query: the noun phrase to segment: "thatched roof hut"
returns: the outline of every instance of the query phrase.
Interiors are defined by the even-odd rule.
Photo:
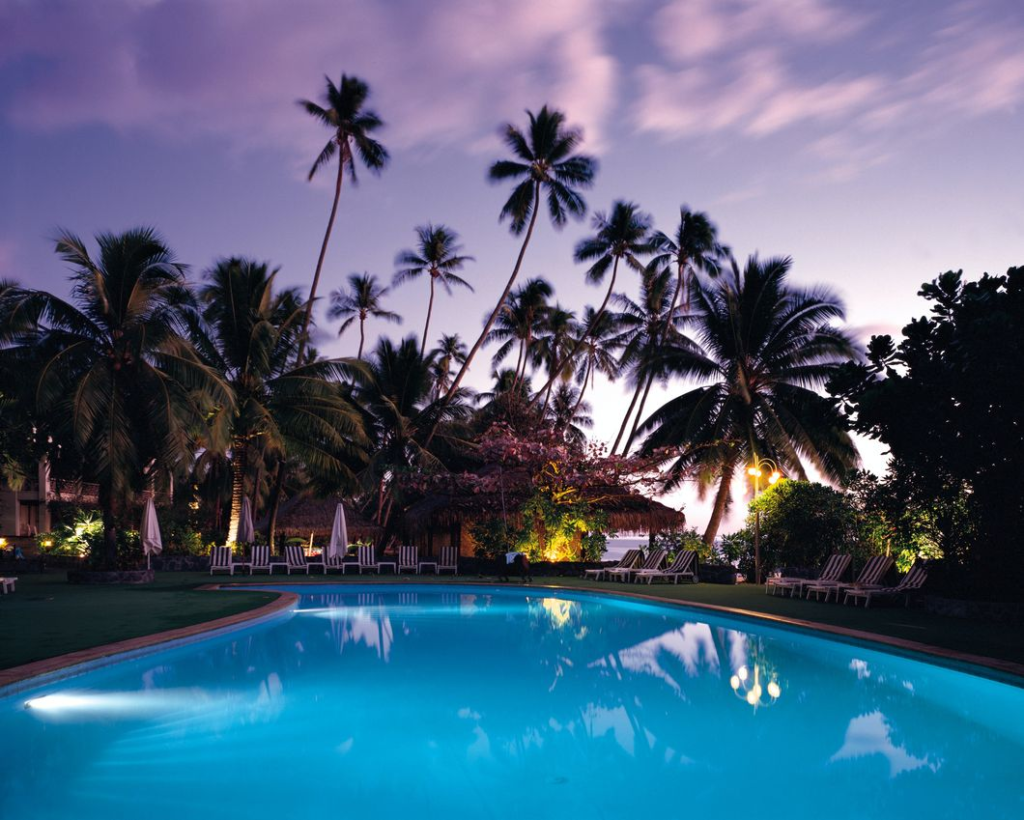
[[[318,498],[306,495],[300,495],[287,500],[279,509],[277,523],[277,532],[286,537],[297,537],[308,538],[311,532],[316,539],[328,539],[331,533],[337,505],[341,501],[344,505],[349,540],[376,539],[382,532],[380,527],[363,516],[347,501],[337,496]]]

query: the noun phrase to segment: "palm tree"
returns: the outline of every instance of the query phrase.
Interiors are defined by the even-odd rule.
[[[579,242],[575,249],[574,258],[576,262],[592,262],[586,274],[588,283],[600,284],[610,269],[611,277],[604,299],[594,315],[594,321],[599,321],[604,314],[615,287],[620,260],[640,274],[645,270],[638,257],[651,253],[652,249],[649,235],[652,227],[651,217],[640,210],[635,203],[619,200],[613,204],[610,214],[596,213],[593,221],[594,235]],[[584,342],[581,337],[570,351],[553,370],[542,392],[548,391],[563,369],[582,349]]]
[[[555,392],[551,405],[551,419],[554,429],[561,432],[567,444],[579,448],[586,444],[586,430],[592,429],[594,422],[590,414],[591,410],[590,403],[582,401],[582,390],[567,384],[561,384]]]
[[[528,280],[510,293],[508,301],[499,315],[487,339],[488,344],[493,341],[502,342],[492,358],[492,363],[496,369],[518,341],[517,361],[514,373],[517,382],[524,377],[533,352],[535,340],[548,307],[548,300],[553,294],[553,287],[547,280],[538,277]]]
[[[594,307],[588,305],[578,326],[580,333],[577,341],[582,341],[581,351],[583,358],[583,365],[577,369],[576,382],[580,386],[578,400],[582,401],[588,386],[593,388],[598,372],[615,381],[620,372],[619,361],[615,353],[619,329],[616,315],[610,312],[606,312],[598,318]]]
[[[229,419],[232,463],[232,493],[228,543],[236,543],[241,504],[250,470],[250,457],[258,457],[256,464],[288,457],[300,462],[319,482],[355,486],[354,466],[365,460],[362,422],[358,412],[346,398],[339,381],[357,370],[346,360],[315,360],[294,365],[295,349],[304,335],[301,329],[304,306],[296,290],[273,291],[278,270],[246,258],[219,260],[207,275],[208,282],[200,291],[205,332],[198,343],[205,357],[228,379],[235,396],[235,408]]]
[[[534,367],[544,367],[550,375],[568,353],[574,347],[579,331],[576,324],[574,312],[566,310],[557,303],[546,311],[542,318],[540,330],[533,353],[532,360]],[[549,381],[542,411],[546,412],[551,396],[552,387]],[[573,368],[564,368],[562,378],[564,382],[570,381],[573,374]]]
[[[184,267],[155,231],[143,227],[120,234],[98,234],[99,257],[94,260],[79,237],[63,231],[56,243],[57,254],[73,268],[70,302],[44,291],[16,288],[5,291],[0,315],[5,363],[32,380],[34,409],[44,424],[73,441],[80,457],[84,476],[97,481],[104,528],[103,561],[112,566],[117,557],[117,530],[135,494],[146,488],[157,473],[187,476],[198,448],[220,446],[216,427],[207,423],[215,412],[230,413],[234,403],[231,389],[213,368],[203,362],[186,336],[195,306],[184,277]]]
[[[327,249],[337,212],[344,174],[347,168],[353,184],[357,183],[355,158],[357,154],[364,166],[374,174],[379,174],[387,165],[389,158],[388,151],[370,135],[384,124],[375,112],[363,108],[370,93],[368,84],[356,77],[343,74],[337,87],[328,76],[322,105],[303,99],[298,103],[309,114],[331,130],[333,134],[314,162],[308,174],[309,181],[338,153],[338,165],[333,203],[309,294],[301,327],[302,333],[297,350],[297,360],[303,357],[314,304]]]
[[[402,323],[401,316],[382,307],[381,301],[389,292],[389,288],[381,286],[377,277],[368,273],[352,274],[348,277],[349,287],[348,291],[336,290],[330,293],[331,306],[328,313],[330,319],[344,319],[339,329],[339,337],[354,321],[359,321],[360,341],[357,358],[361,360],[365,341],[365,321],[371,317],[398,324]]]
[[[434,226],[429,224],[415,228],[418,238],[417,250],[404,250],[396,256],[395,265],[403,266],[394,276],[393,285],[397,286],[427,273],[430,278],[430,296],[422,340],[421,352],[425,353],[435,293],[435,284],[440,284],[450,296],[454,285],[458,285],[473,291],[472,285],[457,275],[467,261],[472,261],[473,257],[460,255],[461,247],[458,243],[458,233],[443,225]]]
[[[454,366],[460,366],[465,361],[467,349],[458,334],[442,335],[442,336],[432,354],[434,384],[432,395],[435,400],[441,398],[447,390],[450,384]]]
[[[520,271],[541,207],[541,197],[545,196],[549,216],[556,229],[563,227],[570,216],[581,220],[586,214],[586,204],[579,191],[591,187],[598,165],[594,158],[575,153],[583,139],[580,129],[566,127],[564,114],[545,105],[536,115],[528,111],[529,127],[525,134],[510,123],[503,128],[503,139],[516,158],[494,162],[488,175],[492,182],[519,180],[498,217],[502,222],[508,218],[512,234],[524,238],[510,277],[483,329],[448,392],[446,400],[457,390],[477,353],[488,337],[499,314],[505,305]]]
[[[622,311],[615,316],[622,331],[614,342],[622,349],[620,368],[629,373],[634,392],[611,450],[613,454],[617,451],[641,394],[657,374],[657,365],[663,347],[679,320],[672,304],[673,273],[665,268],[659,270],[650,266],[643,277],[639,303],[620,293],[614,297]]]
[[[642,449],[648,454],[661,447],[682,448],[670,468],[670,486],[695,471],[703,487],[718,479],[717,496],[703,540],[712,544],[729,503],[731,482],[737,470],[756,456],[773,458],[787,475],[805,478],[804,460],[826,478],[837,482],[859,459],[834,402],[816,392],[855,351],[851,338],[829,324],[844,317],[843,303],[829,290],[796,288],[787,282],[791,262],[789,258],[761,260],[750,257],[742,273],[733,262],[732,275],[695,288],[694,297],[698,349],[669,348],[665,368],[679,375],[699,378],[707,382],[665,403],[640,427],[648,434]]]

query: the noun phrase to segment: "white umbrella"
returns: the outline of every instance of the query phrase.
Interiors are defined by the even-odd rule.
[[[343,504],[339,502],[337,506],[333,524],[329,543],[326,549],[325,558],[333,558],[339,555],[343,555],[348,547],[348,543],[347,526]]]
[[[237,538],[238,542],[244,544],[250,543],[254,541],[254,529],[252,517],[251,503],[248,497],[243,497],[241,504],[240,516],[238,525]]]
[[[143,550],[147,557],[147,568],[151,567],[151,554],[160,554],[162,550],[162,540],[157,517],[154,500],[151,496],[147,501],[144,509],[141,526],[141,538]]]

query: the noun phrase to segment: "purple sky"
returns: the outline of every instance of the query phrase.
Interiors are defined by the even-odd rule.
[[[797,280],[832,284],[848,302],[850,324],[862,334],[895,331],[924,307],[915,294],[920,283],[949,268],[998,272],[1024,261],[1024,5],[1016,1],[868,0],[521,0],[515,3],[480,0],[349,2],[345,0],[103,0],[94,3],[0,0],[0,275],[40,287],[64,289],[66,276],[49,242],[58,225],[82,234],[155,224],[182,258],[201,272],[219,255],[246,254],[280,263],[287,283],[309,284],[330,203],[329,180],[307,185],[304,172],[328,135],[294,105],[295,98],[319,96],[325,74],[355,73],[369,81],[394,161],[386,174],[345,192],[325,271],[326,292],[355,270],[390,278],[394,253],[413,241],[413,226],[430,220],[454,226],[477,261],[465,273],[477,290],[440,301],[431,332],[459,332],[470,341],[506,279],[518,245],[496,221],[507,190],[484,182],[488,163],[502,154],[495,132],[502,121],[523,122],[522,109],[554,103],[585,129],[588,150],[600,156],[602,168],[588,202],[602,211],[618,196],[636,200],[668,231],[681,202],[709,212],[736,253],[792,254]],[[588,227],[574,224],[559,234],[544,225],[527,258],[523,276],[545,275],[556,284],[558,301],[577,310],[597,297],[571,259],[572,246]],[[605,385],[593,394],[598,437],[613,437],[625,405],[620,388]],[[407,317],[399,333],[421,329],[427,286],[414,283],[396,291],[390,306]],[[320,347],[335,354],[355,354],[355,333]],[[877,446],[864,448],[867,466],[882,467]],[[478,388],[488,381],[483,363],[469,378]],[[704,512],[691,503],[691,520],[701,524]]]

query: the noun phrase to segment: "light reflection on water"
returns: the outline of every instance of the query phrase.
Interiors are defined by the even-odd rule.
[[[311,588],[292,617],[101,669],[36,692],[0,701],[0,736],[20,761],[0,776],[0,818],[92,817],[145,813],[149,820],[191,813],[198,817],[546,817],[571,812],[596,817],[733,817],[749,804],[763,817],[819,817],[823,802],[839,817],[953,817],[983,806],[988,817],[1020,815],[1024,700],[1020,689],[867,650],[671,608],[561,593],[459,587],[419,590]],[[781,695],[755,710],[729,684],[742,672],[776,682]],[[212,766],[230,772],[231,790],[210,774]]]

